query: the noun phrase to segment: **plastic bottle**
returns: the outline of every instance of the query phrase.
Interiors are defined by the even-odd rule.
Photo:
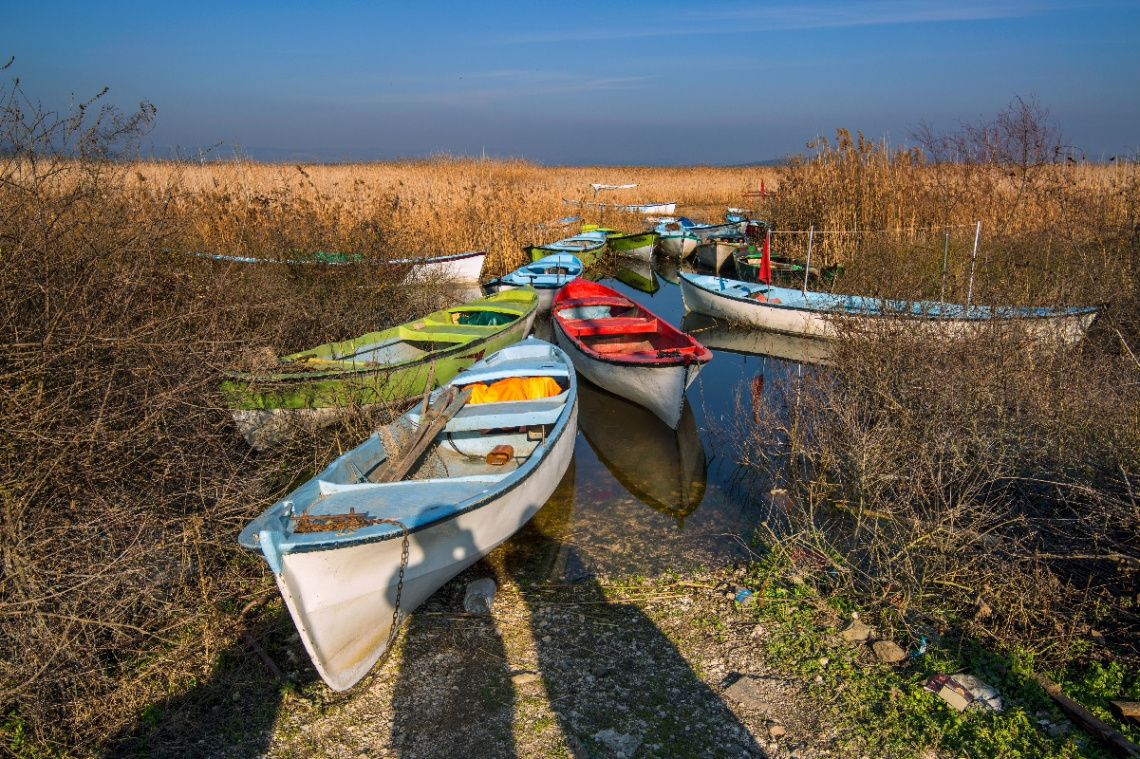
[[[468,584],[464,599],[464,609],[470,614],[489,614],[493,605],[496,588],[494,580],[490,578],[482,578]]]

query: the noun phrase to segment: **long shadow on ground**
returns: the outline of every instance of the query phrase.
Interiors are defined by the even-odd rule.
[[[150,757],[157,759],[168,757],[253,757],[263,755],[267,749],[284,693],[281,682],[275,679],[244,642],[238,640],[217,654],[210,677],[181,695],[154,702],[144,710],[135,724],[107,742],[103,755],[109,757]],[[295,666],[293,687],[303,688],[317,679],[294,629],[291,619],[280,603],[274,603],[274,611],[266,612],[260,621],[250,626],[252,633],[286,671]]]

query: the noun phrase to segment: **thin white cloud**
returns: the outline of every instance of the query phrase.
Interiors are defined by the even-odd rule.
[[[811,4],[779,4],[702,7],[699,12],[678,14],[667,19],[647,22],[642,19],[625,23],[609,23],[602,27],[582,27],[555,33],[543,32],[505,37],[502,41],[514,43],[596,41],[676,36],[727,35],[737,34],[864,26],[981,21],[1027,17],[1068,6],[1045,0],[1007,0],[995,2],[902,2],[894,0],[877,0],[869,2],[818,2]]]

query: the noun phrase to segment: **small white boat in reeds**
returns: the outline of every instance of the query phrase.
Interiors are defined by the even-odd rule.
[[[1082,338],[1099,313],[1096,307],[1031,307],[967,306],[924,301],[909,302],[862,296],[812,292],[682,272],[680,276],[682,298],[687,309],[741,324],[794,335],[827,338],[837,337],[843,328],[872,329],[890,319],[903,320],[910,328],[948,336],[969,334],[982,327],[1000,325],[1022,330],[1027,337],[1057,340],[1065,344],[1074,344]]]
[[[565,284],[581,275],[584,268],[582,262],[574,255],[562,253],[550,255],[523,266],[510,273],[484,283],[483,288],[488,295],[506,290],[529,286],[534,288],[538,294],[538,312],[549,313],[555,295]]]
[[[641,214],[646,215],[672,215],[676,209],[676,202],[633,204],[586,202],[574,199],[563,198],[563,203],[570,205],[583,206],[597,209]]]
[[[679,220],[664,219],[654,228],[658,235],[658,247],[664,256],[683,260],[689,257],[701,241],[699,237],[691,232]]]
[[[478,282],[487,251],[482,250],[443,255],[393,259],[374,258],[361,254],[317,251],[313,253],[294,252],[285,256],[273,258],[187,252],[189,256],[227,262],[284,264],[292,266],[305,265],[331,266],[350,265],[379,265],[389,267],[400,275],[415,278],[447,279],[458,282]]]
[[[577,379],[569,358],[555,346],[531,339],[485,358],[436,391],[426,403],[379,431],[258,516],[240,533],[240,545],[264,555],[316,670],[330,687],[341,692],[361,679],[389,647],[403,619],[438,588],[512,535],[540,509],[557,487],[571,461],[577,429]]]
[[[458,282],[479,282],[487,250],[477,251],[426,257],[397,259],[387,260],[387,264],[398,267],[407,266],[410,271],[409,277],[428,279],[448,279]]]
[[[557,343],[570,357],[581,374],[599,386],[646,407],[673,429],[679,424],[686,389],[695,378],[702,365],[712,359],[712,353],[697,341],[617,291],[599,284],[579,279],[568,284],[555,296],[553,311],[554,334]]]

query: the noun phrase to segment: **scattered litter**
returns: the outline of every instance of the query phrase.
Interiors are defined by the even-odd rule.
[[[938,674],[929,678],[924,685],[924,689],[939,696],[959,712],[964,711],[973,700],[972,694],[963,686],[947,674]]]
[[[909,652],[911,657],[918,658],[926,653],[928,644],[927,638],[923,636],[919,645],[916,649]]]
[[[755,602],[755,597],[752,590],[745,588],[737,588],[735,598],[736,603],[742,606],[747,606]]]
[[[960,674],[955,676],[956,680],[970,692],[976,702],[996,712],[1001,712],[1003,708],[1002,700],[996,689],[975,676],[967,674]]]
[[[490,578],[482,578],[468,584],[463,602],[464,608],[470,614],[486,614],[490,613],[494,600],[496,588],[494,580]]]
[[[975,676],[967,674],[954,675],[938,674],[929,678],[924,686],[925,689],[940,696],[959,711],[965,710],[970,704],[977,703],[979,706],[999,713],[1003,708],[1002,700],[996,689]]]

